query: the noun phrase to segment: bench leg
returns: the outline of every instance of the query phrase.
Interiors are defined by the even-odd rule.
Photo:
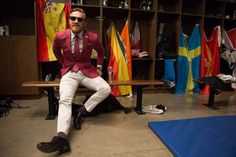
[[[142,88],[143,87],[139,86],[137,88],[137,95],[136,102],[136,106],[135,110],[137,114],[144,114],[146,113],[142,111]]]
[[[204,105],[210,108],[215,110],[218,109],[220,109],[214,105],[214,102],[215,92],[214,88],[210,87],[210,92],[208,100],[208,104]]]
[[[57,106],[55,105],[56,101],[55,103],[54,91],[54,87],[49,87],[47,88],[48,94],[48,110],[49,110],[48,114],[46,118],[46,120],[52,120],[56,118],[57,112],[56,114],[57,110],[56,108]]]

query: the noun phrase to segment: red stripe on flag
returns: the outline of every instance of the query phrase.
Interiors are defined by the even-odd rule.
[[[41,62],[48,61],[49,59],[48,53],[48,49],[46,35],[46,31],[44,25],[43,15],[42,13],[46,5],[46,4],[45,0],[37,0],[36,3],[36,15],[37,31],[37,47],[38,61]]]

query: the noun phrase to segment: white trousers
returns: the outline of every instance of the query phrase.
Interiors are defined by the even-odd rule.
[[[59,105],[58,115],[57,128],[57,132],[64,132],[67,136],[70,128],[70,127],[72,112],[72,101],[74,97],[76,91],[79,85],[81,85],[92,90],[96,91],[86,102],[84,105],[87,111],[90,112],[94,109],[95,106],[101,102],[110,94],[111,90],[110,86],[109,85],[103,78],[99,76],[95,78],[90,78],[86,76],[80,71],[77,72],[77,73],[69,71],[62,78],[60,82],[59,91],[60,96]]]

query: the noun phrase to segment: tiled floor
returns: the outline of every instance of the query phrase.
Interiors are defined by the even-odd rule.
[[[144,94],[143,99],[143,105],[162,104],[168,107],[167,112],[161,115],[146,114],[144,115],[137,115],[134,111],[128,114],[125,114],[121,111],[117,111],[112,113],[100,115],[96,117],[85,118],[82,128],[79,132],[71,128],[70,141],[72,152],[61,156],[80,157],[172,157],[173,155],[148,127],[148,122],[155,121],[178,119],[197,117],[202,117],[220,115],[232,115],[236,114],[236,92],[224,92],[216,96],[215,101],[220,108],[219,110],[212,110],[200,104],[207,103],[207,96],[201,96],[197,94],[185,95],[177,95],[169,93],[160,93]],[[45,97],[36,99],[14,100],[17,104],[24,106],[29,106],[29,109],[18,109],[14,108],[10,110],[10,114],[6,117],[0,118],[0,157],[49,157],[56,156],[55,153],[49,154],[45,154],[36,150],[36,143],[43,141],[49,141],[55,135],[56,129],[56,120],[44,120],[47,113],[47,98]],[[135,103],[135,96],[131,98],[121,97],[118,98],[122,105],[129,107],[133,107]]]

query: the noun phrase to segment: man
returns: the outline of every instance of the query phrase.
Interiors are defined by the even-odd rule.
[[[75,129],[80,129],[82,116],[87,112],[91,112],[97,104],[101,102],[110,94],[111,90],[110,86],[101,76],[102,72],[101,72],[103,63],[104,55],[104,49],[101,43],[97,34],[90,32],[85,29],[86,21],[86,15],[84,11],[80,8],[76,8],[71,10],[70,15],[70,21],[69,19],[70,28],[60,32],[56,33],[53,46],[53,51],[58,61],[62,66],[61,73],[62,79],[61,77],[59,92],[60,95],[59,106],[57,128],[57,135],[49,142],[40,142],[37,146],[38,149],[43,152],[48,153],[59,151],[58,153],[61,154],[70,151],[70,146],[68,140],[68,136],[70,125],[72,113],[72,100],[77,89],[79,84],[96,91],[86,102],[83,107],[80,108],[78,112],[74,117],[73,121],[73,125]],[[97,69],[91,63],[90,58],[93,48],[97,51],[98,55],[97,60]]]

